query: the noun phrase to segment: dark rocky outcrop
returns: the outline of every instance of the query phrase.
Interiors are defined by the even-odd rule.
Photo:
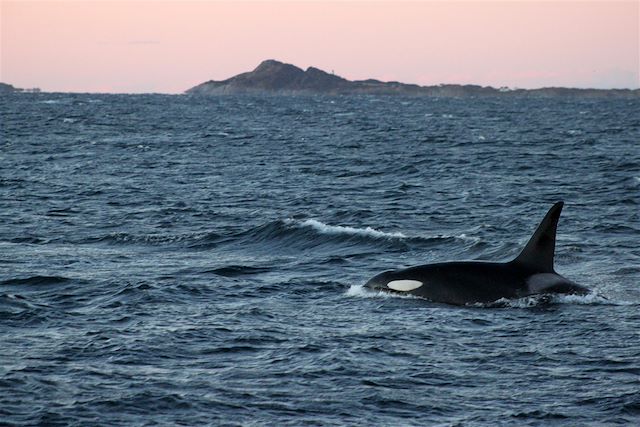
[[[0,82],[0,94],[21,93],[23,92],[28,93],[38,93],[42,91],[38,88],[32,88],[28,89],[18,88],[15,87],[10,84]]]
[[[452,84],[432,86],[422,86],[397,82],[384,82],[373,79],[352,81],[313,67],[303,70],[299,67],[274,60],[265,60],[257,68],[250,72],[243,73],[222,81],[209,81],[196,86],[186,91],[186,93],[196,95],[259,94],[285,94],[289,95],[308,94],[360,94],[453,97],[487,96],[564,97],[640,98],[640,90],[618,89],[588,89],[564,88],[518,89],[497,88],[475,85],[460,85]]]
[[[0,93],[3,94],[8,93],[12,93],[18,91],[15,87],[9,84],[4,83],[0,82]]]

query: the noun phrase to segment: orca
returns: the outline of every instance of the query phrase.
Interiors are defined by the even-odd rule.
[[[487,262],[473,261],[436,263],[383,272],[370,279],[364,286],[372,290],[400,294],[408,294],[427,299],[433,302],[457,305],[482,304],[492,303],[502,299],[515,299],[533,295],[550,294],[562,294],[585,295],[591,291],[558,274],[554,269],[554,259],[557,224],[563,207],[563,202],[559,201],[552,206],[524,248],[516,258],[508,262]]]

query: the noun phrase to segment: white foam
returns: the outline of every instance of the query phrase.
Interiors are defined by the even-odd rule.
[[[369,297],[373,296],[377,293],[368,289],[363,285],[351,285],[349,289],[346,291],[346,295],[352,297]]]
[[[322,234],[335,235],[350,235],[372,237],[376,238],[397,239],[406,239],[410,237],[401,232],[384,232],[370,227],[362,228],[358,228],[346,226],[342,226],[330,225],[314,219],[309,219],[300,221],[289,218],[284,220],[285,224],[296,227],[309,227]],[[464,233],[455,235],[443,234],[432,236],[419,236],[422,238],[429,239],[433,238],[440,239],[449,239],[451,238],[476,243],[480,242],[481,238],[474,236],[470,236]]]
[[[549,296],[537,295],[533,295],[526,297],[515,299],[502,298],[491,303],[481,303],[467,304],[468,306],[479,307],[499,307],[522,308],[529,308],[538,306],[544,303],[548,303],[550,300]]]
[[[552,299],[554,303],[568,304],[591,305],[629,305],[626,303],[622,303],[615,301],[610,300],[599,294],[595,293],[590,293],[585,295],[566,295],[558,294],[554,295]]]
[[[473,242],[476,243],[480,242],[482,240],[478,237],[473,236],[469,236],[464,233],[458,235],[452,236],[456,239]],[[445,238],[449,236],[441,236]]]
[[[403,294],[387,292],[373,290],[368,288],[363,285],[351,285],[349,289],[345,293],[345,295],[350,297],[369,298],[419,298],[411,294]]]
[[[467,304],[475,307],[491,307],[528,308],[534,307],[545,304],[564,304],[587,305],[631,305],[610,300],[596,293],[590,293],[585,295],[543,294],[537,294],[515,299],[502,298],[492,303],[487,304],[483,303]]]
[[[404,234],[398,232],[392,233],[383,232],[370,227],[362,228],[357,228],[345,226],[335,226],[326,224],[314,219],[309,219],[304,221],[296,223],[296,220],[286,220],[289,224],[294,223],[299,226],[306,227],[310,227],[323,234],[328,234],[337,235],[341,234],[366,236],[378,238],[407,238]]]
[[[613,305],[617,306],[638,305],[638,302],[620,301],[616,301],[608,299],[603,296],[596,293],[592,293],[585,295],[561,295],[537,294],[515,299],[502,298],[492,303],[480,303],[466,304],[470,307],[487,308],[503,307],[510,308],[530,308],[548,304],[595,305]],[[347,297],[368,298],[422,298],[408,293],[405,294],[376,291],[359,284],[360,285],[351,285],[345,293]]]

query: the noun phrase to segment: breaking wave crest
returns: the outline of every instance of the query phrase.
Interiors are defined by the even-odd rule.
[[[266,247],[270,250],[321,250],[325,249],[337,252],[358,246],[367,247],[382,247],[392,250],[401,250],[406,249],[408,241],[407,237],[400,233],[386,233],[369,227],[365,228],[359,228],[330,225],[312,219],[302,220],[286,219],[273,221],[256,227],[231,237],[229,241],[241,245],[257,245]]]
[[[285,220],[285,224],[289,224],[298,227],[309,227],[317,231],[322,234],[337,235],[351,235],[371,237],[378,239],[380,238],[393,239],[405,239],[407,236],[399,232],[390,233],[377,230],[371,227],[361,228],[357,228],[345,226],[339,226],[329,225],[314,219],[310,219],[300,222],[290,219]]]
[[[326,249],[337,252],[351,248],[355,246],[382,248],[393,250],[406,250],[409,245],[426,246],[455,239],[457,237],[447,236],[425,237],[411,237],[399,232],[386,232],[368,226],[361,228],[337,225],[330,225],[314,219],[299,220],[288,218],[289,219],[271,221],[246,230],[231,234],[223,235],[210,234],[204,238],[193,241],[190,247],[194,248],[205,249],[222,244],[243,245],[257,245],[266,247],[270,250],[289,249],[303,250],[312,249]]]
[[[479,239],[465,235],[409,236],[401,232],[387,232],[368,226],[360,228],[349,226],[327,224],[315,219],[300,220],[288,218],[269,222],[244,230],[225,230],[221,231],[177,234],[134,234],[126,232],[114,232],[104,235],[87,238],[80,242],[86,244],[97,243],[152,246],[180,246],[198,250],[206,250],[222,245],[234,245],[238,246],[261,245],[273,250],[289,248],[300,250],[308,249],[327,248],[338,252],[354,246],[379,247],[391,250],[404,250],[410,247],[428,247],[436,244],[459,240],[476,244]]]

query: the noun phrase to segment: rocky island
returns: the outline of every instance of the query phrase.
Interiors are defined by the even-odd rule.
[[[293,65],[274,60],[265,60],[252,71],[243,73],[222,81],[208,81],[187,90],[186,94],[197,95],[266,94],[277,94],[294,95],[317,94],[336,95],[351,94],[392,95],[445,97],[510,96],[543,97],[563,97],[567,96],[605,98],[640,98],[640,89],[587,89],[552,87],[536,89],[521,89],[495,88],[488,86],[448,84],[432,86],[424,86],[395,82],[384,82],[373,79],[352,81],[311,66],[305,70]]]

